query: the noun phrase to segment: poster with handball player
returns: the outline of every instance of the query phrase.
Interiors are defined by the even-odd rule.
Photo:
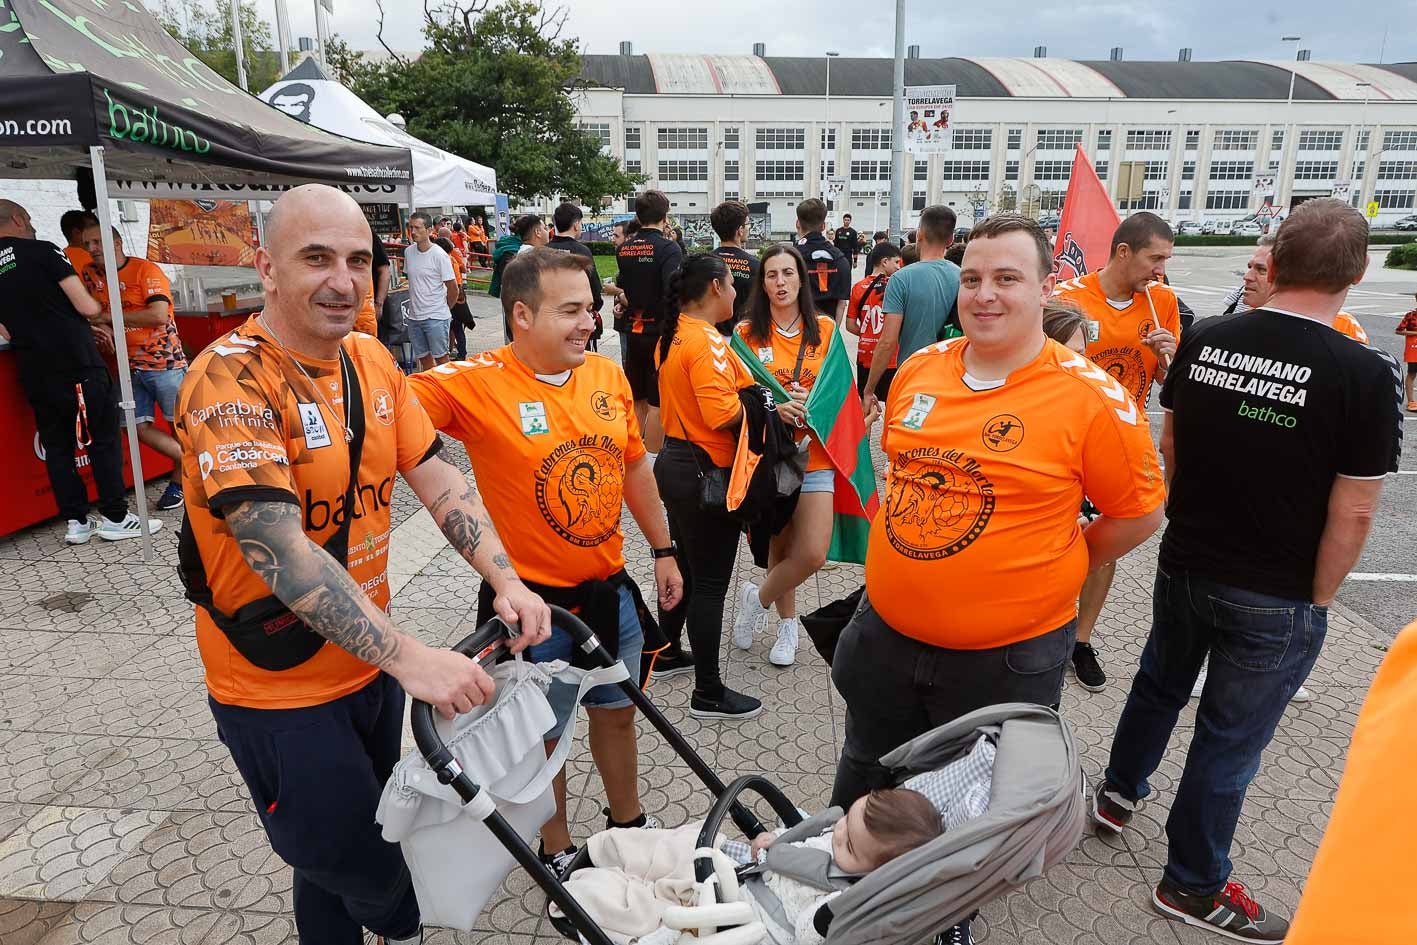
[[[906,149],[917,155],[944,152],[950,149],[952,141],[952,115],[956,94],[956,85],[911,86],[905,88],[905,128],[901,130]]]

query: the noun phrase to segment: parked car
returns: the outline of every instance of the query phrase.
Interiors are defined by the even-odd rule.
[[[1198,235],[1203,234],[1204,230],[1203,223],[1196,221],[1185,221],[1180,223],[1176,229],[1177,235]]]
[[[1259,236],[1263,234],[1263,229],[1260,224],[1251,220],[1239,221],[1232,224],[1230,231],[1232,235],[1241,236]]]
[[[1399,230],[1417,230],[1417,215],[1410,215],[1400,219],[1393,224],[1393,228]]]
[[[1060,217],[1055,214],[1049,214],[1040,218],[1038,222],[1041,228],[1056,230],[1060,224]]]

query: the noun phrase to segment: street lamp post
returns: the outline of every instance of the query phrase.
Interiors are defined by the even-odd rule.
[[[824,147],[830,135],[831,127],[831,91],[830,80],[832,59],[839,56],[839,51],[827,50],[825,54],[825,74],[824,123],[822,137],[822,143]],[[819,192],[825,200],[826,188],[826,176],[824,172],[825,158],[821,158],[818,163],[819,171]],[[835,154],[833,154],[833,170],[835,162]]]
[[[1349,172],[1350,202],[1352,204],[1356,195],[1359,199],[1360,204],[1363,187],[1359,184],[1357,196],[1353,191],[1354,185],[1358,183],[1354,178],[1354,174],[1359,158],[1358,146],[1361,141],[1363,146],[1362,158],[1366,177],[1367,156],[1369,152],[1369,142],[1363,139],[1367,131],[1367,116],[1370,93],[1372,86],[1372,82],[1358,82],[1355,86],[1364,90],[1364,96],[1358,135],[1354,143],[1354,151],[1351,159]]]
[[[1296,78],[1299,44],[1303,39],[1299,36],[1281,36],[1281,42],[1288,43],[1292,41],[1295,45],[1294,55],[1291,61],[1290,77],[1285,114],[1285,124],[1284,149],[1281,154],[1278,178],[1282,177],[1285,162],[1284,157],[1291,148],[1289,147],[1292,128],[1292,105]],[[1275,200],[1279,201],[1279,181],[1276,179]],[[1294,141],[1295,149],[1298,141]]]

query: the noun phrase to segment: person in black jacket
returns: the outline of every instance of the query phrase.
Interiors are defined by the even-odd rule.
[[[860,235],[852,226],[852,215],[848,213],[842,216],[842,226],[836,229],[834,236],[833,243],[848,259],[850,267],[854,269],[856,255],[859,249]]]
[[[586,271],[592,293],[593,315],[595,327],[587,344],[587,350],[598,351],[598,342],[603,335],[603,323],[600,312],[603,302],[601,283],[594,264],[594,256],[590,249],[580,241],[583,213],[579,206],[569,202],[563,202],[554,211],[552,219],[555,232],[546,245],[550,248],[569,252],[587,258],[592,264]]]
[[[710,223],[720,240],[720,245],[712,252],[726,261],[734,282],[735,296],[732,318],[717,327],[726,336],[731,334],[735,323],[745,317],[751,296],[750,291],[759,270],[758,257],[742,248],[748,233],[749,210],[742,202],[729,200],[720,204],[710,213]]]
[[[817,311],[835,320],[839,328],[844,319],[852,288],[850,259],[826,238],[824,231],[826,220],[826,205],[819,198],[809,198],[797,204],[797,225],[799,237],[796,247],[805,260],[806,272]]]
[[[669,310],[666,301],[670,276],[681,266],[684,254],[680,246],[665,234],[669,204],[668,198],[661,191],[647,190],[635,199],[635,209],[641,229],[620,245],[617,251],[619,270],[617,284],[624,294],[624,314],[617,313],[615,329],[622,332],[622,363],[630,384],[646,445],[652,456],[661,449],[664,434],[659,418],[659,392],[654,352],[661,325]]]

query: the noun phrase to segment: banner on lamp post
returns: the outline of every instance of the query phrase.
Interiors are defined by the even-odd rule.
[[[952,113],[956,96],[956,85],[911,86],[905,88],[905,127],[896,131],[904,135],[902,139],[906,149],[917,155],[944,152],[952,146]]]

